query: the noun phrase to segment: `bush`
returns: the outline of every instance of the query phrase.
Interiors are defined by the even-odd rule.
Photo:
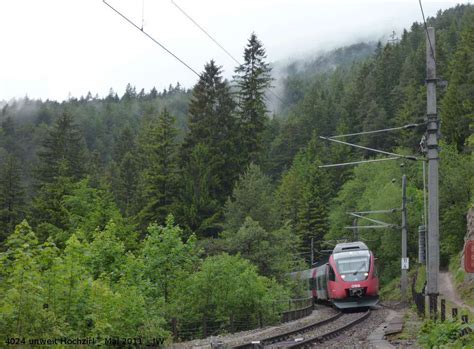
[[[465,345],[469,343],[473,344],[472,332],[469,336],[460,337],[461,331],[471,326],[462,323],[459,321],[455,321],[435,322],[430,320],[426,320],[419,332],[419,343],[425,348],[440,348],[445,345],[449,345],[449,347],[465,347]]]

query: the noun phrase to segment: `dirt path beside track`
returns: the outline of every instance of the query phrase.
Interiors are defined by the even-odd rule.
[[[465,302],[461,299],[456,291],[452,277],[450,273],[445,271],[439,273],[439,291],[441,296],[455,304],[459,307],[469,309],[471,313],[474,313],[474,308],[464,303]]]

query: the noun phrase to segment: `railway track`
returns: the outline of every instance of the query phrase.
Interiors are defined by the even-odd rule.
[[[370,314],[370,310],[363,313],[339,313],[327,319],[285,333],[255,341],[234,347],[234,349],[269,348],[305,348],[313,346],[315,344],[324,342],[337,336],[347,329],[365,320]]]

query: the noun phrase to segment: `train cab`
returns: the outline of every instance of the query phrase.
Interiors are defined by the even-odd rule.
[[[374,306],[378,301],[378,278],[375,269],[374,256],[364,243],[360,242],[354,242],[352,243],[343,243],[336,246],[329,260],[328,267],[328,298],[339,308]]]

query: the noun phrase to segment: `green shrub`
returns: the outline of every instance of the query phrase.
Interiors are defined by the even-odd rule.
[[[418,342],[425,348],[441,348],[445,346],[462,348],[467,344],[472,342],[472,331],[470,335],[464,337],[460,337],[461,331],[469,327],[472,329],[472,326],[464,324],[459,321],[455,321],[435,322],[431,320],[424,321],[424,323],[419,332]]]

